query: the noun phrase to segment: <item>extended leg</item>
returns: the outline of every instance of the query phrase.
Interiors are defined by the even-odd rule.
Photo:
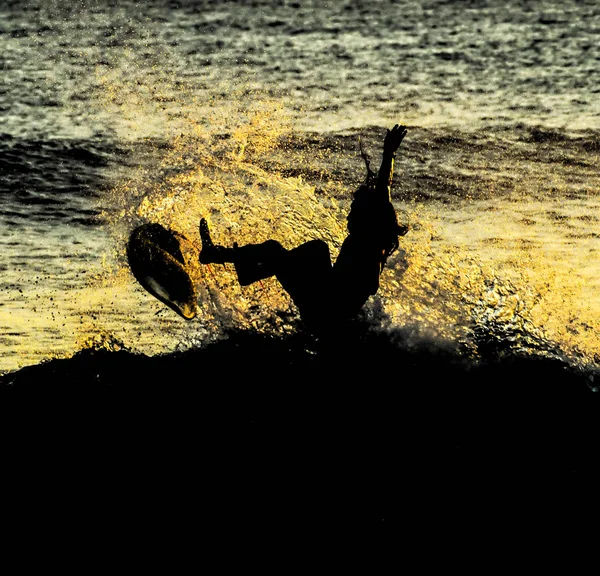
[[[240,285],[247,285],[272,276],[276,277],[298,308],[303,319],[309,326],[315,326],[324,322],[336,306],[334,300],[337,296],[331,293],[332,283],[332,268],[328,244],[321,240],[311,240],[291,250],[287,250],[277,241],[271,240],[258,244],[251,244],[229,248],[217,245],[211,239],[206,220],[202,219],[200,223],[200,234],[202,242],[202,250],[199,257],[200,262],[205,264],[230,262],[234,264]]]
[[[199,225],[202,248],[199,258],[200,263],[208,264],[213,263],[234,263],[239,283],[244,286],[277,274],[278,269],[286,251],[279,242],[272,240],[259,244],[251,244],[239,247],[235,243],[233,248],[229,248],[216,244],[212,241],[206,220],[202,218]]]

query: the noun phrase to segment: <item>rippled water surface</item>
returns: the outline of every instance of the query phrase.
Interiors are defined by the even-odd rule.
[[[345,235],[345,216],[352,193],[365,176],[358,141],[377,164],[385,128],[400,122],[410,127],[398,158],[393,197],[402,219],[412,227],[383,274],[382,289],[365,310],[382,327],[402,327],[414,342],[435,339],[474,357],[520,350],[559,355],[590,370],[598,369],[600,345],[600,279],[599,166],[600,6],[595,2],[380,2],[239,2],[11,2],[0,8],[0,215],[0,371],[9,371],[56,356],[67,356],[88,345],[121,345],[150,355],[204,344],[229,325],[282,332],[294,329],[295,310],[275,280],[240,289],[231,268],[197,266],[198,218],[207,216],[217,241],[227,244],[277,239],[290,248],[312,237],[328,240],[334,256]],[[199,315],[193,322],[185,322],[137,286],[124,261],[124,247],[130,230],[143,221],[158,221],[186,235],[185,252],[199,292]]]

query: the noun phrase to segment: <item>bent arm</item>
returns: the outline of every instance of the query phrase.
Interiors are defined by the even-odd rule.
[[[391,187],[393,175],[395,154],[406,134],[407,130],[405,126],[396,125],[390,130],[388,130],[384,140],[382,162],[378,174],[376,189],[379,197],[386,200],[390,200]]]

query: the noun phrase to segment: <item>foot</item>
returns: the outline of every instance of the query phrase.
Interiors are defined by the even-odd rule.
[[[211,238],[207,222],[205,218],[201,218],[199,224],[199,231],[202,244],[202,248],[209,248],[215,246]]]
[[[211,238],[207,222],[205,218],[201,218],[199,225],[199,230],[202,246],[199,258],[199,262],[204,264],[217,263],[222,263],[230,261],[231,254],[232,250],[225,247],[214,244]]]

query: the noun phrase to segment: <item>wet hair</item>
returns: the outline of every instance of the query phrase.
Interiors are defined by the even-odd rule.
[[[377,242],[385,252],[384,261],[399,247],[398,236],[404,231],[398,224],[395,208],[390,201],[382,202],[374,198],[372,186],[364,184],[356,190],[347,219],[347,228],[349,233],[363,236],[370,241]]]
[[[384,251],[382,263],[399,247],[398,236],[406,232],[398,223],[395,209],[390,201],[382,202],[378,200],[375,191],[377,184],[377,175],[370,167],[370,161],[362,146],[362,141],[359,139],[360,153],[365,163],[367,173],[364,183],[355,191],[354,196],[347,219],[347,228],[349,233],[363,236],[370,241],[376,242]]]

